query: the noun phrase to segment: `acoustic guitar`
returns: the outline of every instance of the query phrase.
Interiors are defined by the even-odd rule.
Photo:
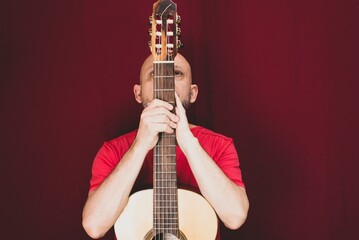
[[[218,223],[217,217],[214,211],[207,201],[200,195],[190,191],[177,188],[176,155],[176,138],[175,134],[160,133],[158,141],[154,149],[153,154],[154,163],[153,170],[153,189],[143,190],[131,195],[125,208],[115,223],[115,233],[118,240],[213,240],[216,238]],[[178,39],[180,31],[178,27],[180,19],[177,13],[177,7],[175,3],[170,0],[158,0],[153,6],[153,13],[150,19],[151,28],[149,32],[151,36],[151,40],[149,43],[153,58],[154,97],[168,102],[175,106],[175,82],[174,59],[181,44]]]

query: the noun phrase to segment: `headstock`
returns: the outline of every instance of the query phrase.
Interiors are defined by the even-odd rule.
[[[179,15],[177,15],[177,5],[170,0],[158,0],[153,6],[153,13],[150,18],[150,22],[151,28],[149,29],[149,33],[151,37],[151,41],[149,42],[149,46],[153,56],[154,61],[169,61],[174,60],[178,50],[182,45],[181,41],[178,39],[181,33],[179,26],[181,20]]]

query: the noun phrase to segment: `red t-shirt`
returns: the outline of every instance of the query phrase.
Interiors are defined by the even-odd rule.
[[[199,126],[190,129],[195,137],[196,137],[203,148],[207,153],[216,163],[226,175],[230,179],[237,185],[244,187],[242,179],[241,171],[239,167],[239,159],[232,139]],[[96,189],[108,176],[113,170],[131,146],[136,136],[137,131],[134,131],[121,136],[104,144],[97,154],[93,163],[92,172],[92,177],[90,183],[90,191]],[[176,148],[177,162],[177,181],[178,187],[195,191],[199,193],[198,185],[191,170],[188,162],[185,156],[179,147]],[[150,151],[147,155],[145,159],[141,170],[133,188],[132,193],[143,189],[153,188],[153,151]]]

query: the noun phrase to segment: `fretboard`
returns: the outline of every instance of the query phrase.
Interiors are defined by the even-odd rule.
[[[162,233],[169,233],[179,237],[178,224],[177,179],[176,166],[176,138],[174,132],[173,134],[161,133],[157,144],[154,150],[154,201],[153,203],[154,209],[153,219],[155,235]],[[154,63],[154,97],[170,103],[175,107],[175,86],[174,63],[173,61],[158,61]]]

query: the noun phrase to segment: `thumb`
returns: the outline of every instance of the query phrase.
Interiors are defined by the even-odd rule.
[[[181,100],[176,92],[175,91],[176,105],[176,112],[179,116],[184,110],[184,108],[182,104]]]
[[[181,117],[185,114],[185,110],[179,97],[177,93],[175,93],[176,105],[176,114],[180,117]]]

